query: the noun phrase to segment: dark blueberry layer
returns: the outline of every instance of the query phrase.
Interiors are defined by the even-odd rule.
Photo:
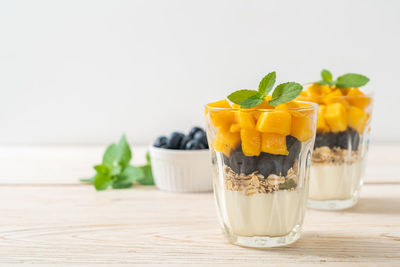
[[[348,149],[351,147],[352,150],[358,150],[359,145],[360,141],[360,136],[358,132],[350,128],[348,130],[341,132],[335,133],[331,132],[325,133],[317,133],[316,136],[315,142],[314,149],[319,147],[326,146],[330,147],[331,148],[337,147],[343,149]]]
[[[257,171],[263,175],[264,177],[268,177],[270,174],[274,174],[286,176],[288,170],[293,166],[295,161],[298,157],[301,149],[301,142],[291,135],[286,137],[287,148],[289,152],[288,156],[284,155],[276,155],[262,152],[259,156],[248,157],[243,154],[242,149],[240,144],[236,149],[232,150],[229,157],[224,156],[224,163],[230,167],[233,171],[240,174],[241,173],[247,175]]]

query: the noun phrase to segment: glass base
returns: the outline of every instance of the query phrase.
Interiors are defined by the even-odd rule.
[[[293,243],[299,239],[300,235],[300,227],[298,224],[290,233],[284,236],[273,237],[263,236],[255,236],[251,237],[243,236],[239,236],[229,232],[223,231],[228,240],[233,244],[245,247],[258,248],[267,248],[285,246]]]
[[[352,198],[345,200],[326,200],[324,201],[308,199],[307,207],[312,209],[325,210],[341,210],[350,208],[354,206],[358,201],[358,193],[354,194]]]

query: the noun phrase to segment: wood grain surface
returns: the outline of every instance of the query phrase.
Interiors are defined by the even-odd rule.
[[[399,172],[400,160],[392,157],[385,160],[375,155],[370,155],[369,180],[362,190],[359,203],[349,210],[332,212],[307,210],[302,236],[299,241],[287,247],[264,250],[244,248],[229,244],[221,234],[212,194],[176,194],[159,191],[153,187],[138,187],[126,190],[110,190],[97,193],[92,187],[76,183],[76,175],[83,173],[83,162],[90,168],[95,162],[87,162],[101,155],[102,149],[97,148],[65,149],[47,148],[47,152],[30,150],[32,157],[42,153],[41,157],[31,158],[30,173],[26,165],[15,168],[14,172],[22,171],[25,175],[6,176],[2,174],[0,178],[0,264],[4,266],[21,263],[58,264],[64,265],[75,264],[82,266],[102,264],[109,265],[125,264],[152,265],[164,264],[183,265],[192,264],[200,266],[209,265],[240,265],[245,266],[268,265],[279,266],[296,265],[309,266],[317,264],[344,266],[400,266],[400,193]],[[51,157],[42,156],[49,151],[61,154],[70,161],[61,163],[58,168],[48,170],[48,175],[41,179],[39,174]],[[0,157],[9,163],[20,160],[29,161],[26,150],[22,149],[6,158],[4,150],[13,152],[12,148],[2,149]],[[381,164],[393,168],[382,176],[373,176],[382,168]],[[394,148],[371,147],[371,151],[386,150],[387,154]],[[12,174],[10,166],[3,168],[4,160],[1,168]],[[79,150],[82,156],[72,157]],[[53,161],[62,160],[59,155]],[[50,173],[56,177],[52,181]]]

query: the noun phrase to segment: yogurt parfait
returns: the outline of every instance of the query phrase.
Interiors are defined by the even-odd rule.
[[[339,77],[335,82],[329,72],[325,70],[322,73],[322,80],[308,85],[297,99],[307,101],[311,101],[319,104],[317,124],[317,131],[311,166],[310,190],[308,203],[309,207],[319,209],[341,209],[348,208],[356,204],[362,183],[362,179],[365,168],[366,157],[368,148],[371,115],[372,111],[372,94],[358,88],[369,82],[367,77],[357,74],[346,74]]]
[[[205,109],[207,126],[207,133],[212,156],[214,192],[220,220],[222,228],[229,241],[235,244],[252,247],[269,247],[286,245],[295,241],[299,238],[305,212],[308,190],[309,167],[311,162],[311,155],[314,143],[316,122],[317,105],[312,103],[292,100],[302,91],[302,85],[295,83],[285,83],[277,86],[272,95],[267,95],[272,89],[275,79],[275,72],[267,75],[260,83],[259,90],[240,90],[228,96],[229,100],[222,100],[208,104]],[[242,97],[239,92],[246,92]]]

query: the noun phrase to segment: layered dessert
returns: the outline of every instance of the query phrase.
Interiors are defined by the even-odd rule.
[[[255,106],[249,108],[224,100],[208,104],[206,108],[207,132],[211,150],[214,169],[214,190],[219,213],[223,228],[231,242],[243,245],[238,239],[245,237],[266,237],[270,238],[291,237],[273,245],[281,245],[293,242],[298,237],[304,215],[308,188],[308,171],[315,134],[316,114],[316,104],[293,101],[273,105],[274,95],[266,97]],[[257,245],[245,243],[250,246]]]
[[[345,88],[330,84],[313,83],[304,91],[301,94],[297,99],[315,102],[319,104],[318,110],[317,131],[312,157],[309,199],[310,207],[333,209],[337,209],[349,207],[356,203],[362,182],[362,178],[365,167],[365,161],[367,150],[369,127],[371,112],[371,97],[362,92],[359,88]],[[340,204],[341,201],[348,202]]]

